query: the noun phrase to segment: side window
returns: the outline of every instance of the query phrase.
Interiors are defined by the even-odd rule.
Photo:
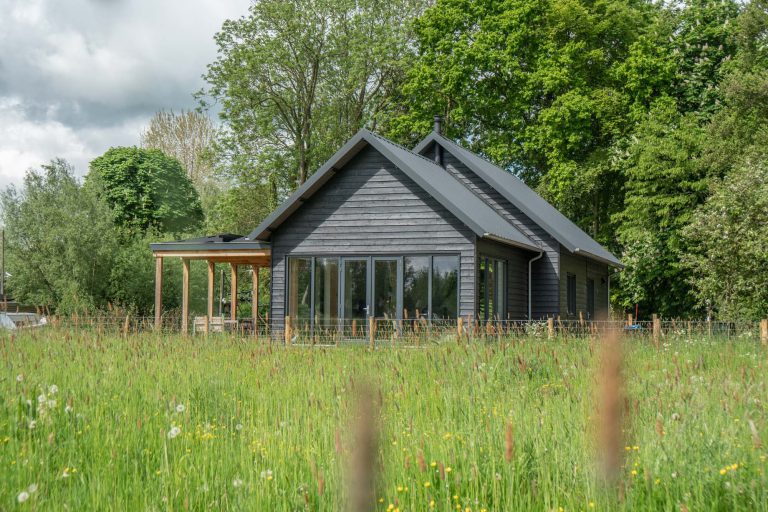
[[[587,279],[587,288],[586,292],[587,294],[587,304],[586,306],[588,319],[593,319],[595,314],[595,283],[594,279]]]
[[[570,315],[576,315],[576,278],[575,274],[570,274],[570,272],[567,276],[567,313]]]

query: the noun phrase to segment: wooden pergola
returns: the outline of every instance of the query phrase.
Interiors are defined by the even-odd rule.
[[[150,244],[155,260],[155,329],[162,328],[162,309],[163,263],[165,258],[181,258],[183,267],[182,306],[181,331],[186,334],[189,328],[189,299],[190,261],[195,260],[206,260],[208,268],[206,331],[214,314],[214,298],[215,264],[220,263],[229,264],[231,275],[231,293],[230,321],[237,321],[237,311],[238,267],[249,265],[252,269],[252,315],[254,331],[258,333],[259,285],[259,268],[269,267],[271,262],[271,250],[269,244],[251,241],[235,235],[222,234],[202,238]]]

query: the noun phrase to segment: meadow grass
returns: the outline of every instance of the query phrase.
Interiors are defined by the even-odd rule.
[[[544,510],[768,510],[766,378],[768,351],[753,340],[668,338],[660,350],[639,339],[627,339],[624,373],[626,385],[623,465],[612,486],[595,477],[596,371],[600,340],[514,339],[458,346],[455,342],[421,348],[389,347],[370,352],[366,347],[323,348],[270,346],[250,339],[224,336],[190,338],[149,334],[124,337],[50,329],[0,337],[0,510],[343,510],[349,493],[345,484],[352,446],[349,426],[361,383],[373,389],[380,415],[375,510]]]

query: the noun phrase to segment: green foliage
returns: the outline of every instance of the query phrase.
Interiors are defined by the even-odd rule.
[[[409,41],[407,21],[421,10],[423,0],[400,0],[392,2],[343,0],[266,0],[252,3],[247,17],[226,21],[215,39],[220,54],[210,66],[205,76],[209,87],[197,94],[205,108],[210,101],[217,102],[224,125],[217,147],[220,171],[236,186],[268,188],[269,198],[264,202],[273,206],[300,184],[352,134],[377,115],[389,99],[390,92],[400,79]],[[250,210],[251,216],[262,215],[263,209]]]
[[[171,233],[183,232],[199,226],[203,217],[198,195],[177,159],[169,157],[159,150],[133,147],[119,147],[111,149],[91,162],[91,169],[86,179],[86,186],[101,194],[113,210],[115,224],[131,233],[144,233],[151,228],[162,232]]]
[[[682,236],[681,230],[686,226],[695,207],[703,202],[708,192],[707,170],[698,161],[705,141],[704,134],[695,115],[679,113],[673,100],[668,98],[657,102],[639,126],[622,162],[626,179],[626,197],[624,210],[616,217],[618,237],[624,248],[623,256],[627,267],[622,277],[623,290],[626,296],[625,308],[641,301],[645,309],[667,316],[685,315],[692,311],[694,302],[690,289],[689,275],[681,262],[682,257],[689,249]]]
[[[683,259],[692,271],[696,294],[700,304],[716,307],[720,316],[727,319],[762,318],[768,316],[768,224],[768,160],[764,154],[753,161],[749,161],[734,170],[724,179],[715,182],[711,196],[701,208],[697,210],[685,232],[691,252]]]
[[[109,208],[90,190],[79,185],[69,164],[59,158],[37,170],[28,171],[21,189],[11,186],[0,194],[2,222],[5,227],[8,259],[6,269],[12,276],[8,282],[11,293],[20,301],[31,304],[48,306],[63,313],[90,311],[105,306],[109,293],[109,277],[117,245]]]

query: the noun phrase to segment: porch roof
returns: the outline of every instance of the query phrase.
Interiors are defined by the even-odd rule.
[[[149,244],[154,256],[159,258],[172,257],[179,257],[184,259],[205,260],[220,263],[251,264],[262,266],[268,266],[271,260],[271,247],[268,242],[248,240],[238,235],[224,233],[209,236]]]

